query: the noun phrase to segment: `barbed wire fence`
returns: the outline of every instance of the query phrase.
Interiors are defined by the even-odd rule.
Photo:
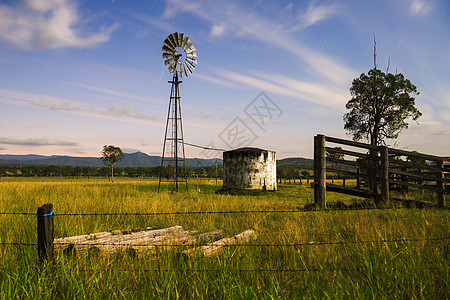
[[[450,240],[450,236],[444,236],[421,238],[412,237],[404,238],[382,239],[358,240],[316,241],[293,243],[246,243],[223,245],[220,247],[229,248],[239,248],[243,247],[250,248],[291,248],[314,247],[340,245],[347,246],[358,244],[408,243],[425,242],[437,243]],[[15,215],[38,217],[46,216],[57,217],[84,216],[157,216],[184,215],[238,214],[281,213],[286,213],[290,214],[303,212],[314,213],[324,211],[318,210],[296,209],[298,210],[265,210],[203,211],[181,212],[147,212],[133,213],[129,212],[88,213],[51,213],[39,216],[35,213],[27,212],[0,212],[0,216]],[[340,267],[338,268],[328,268],[313,266],[309,267],[307,266],[303,268],[284,268],[238,269],[226,270],[222,268],[216,269],[167,269],[164,271],[183,272],[219,272],[224,271],[247,272],[330,272],[350,270],[355,271],[355,268]],[[0,246],[23,247],[39,247],[39,243],[31,243],[12,241],[1,241]],[[336,211],[361,210],[372,210],[403,209],[405,208],[360,208],[358,209],[332,209]],[[119,242],[111,243],[95,243],[85,244],[89,247],[102,246],[118,246],[123,245]],[[147,247],[150,245],[142,244],[126,244],[127,247]],[[163,247],[186,247],[185,245],[175,244],[164,244]],[[72,244],[68,242],[61,243],[52,241],[52,244],[62,246]],[[157,269],[145,269],[145,271],[154,271],[160,272],[165,270],[159,268]],[[8,270],[13,268],[0,268],[2,270]],[[118,271],[128,271],[124,269]]]

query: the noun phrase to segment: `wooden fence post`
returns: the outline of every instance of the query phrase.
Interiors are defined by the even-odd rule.
[[[407,183],[408,181],[408,176],[404,175],[401,175],[401,181]],[[403,193],[407,193],[409,190],[408,186],[404,185],[402,185],[402,189]],[[408,172],[408,171],[407,167],[403,167],[400,169],[404,172]]]
[[[437,185],[437,188],[441,190],[441,191],[437,193],[438,206],[442,208],[446,207],[445,206],[445,188],[446,190],[445,183],[442,181],[436,181]],[[440,174],[437,174],[439,179],[441,178],[445,178],[444,167],[443,161],[438,161],[437,164],[438,168],[440,168],[441,169]]]
[[[380,172],[381,194],[381,199],[384,204],[390,203],[389,202],[389,164],[388,153],[388,149],[386,146],[382,146],[381,148],[380,146],[380,154],[381,164]]]
[[[53,243],[54,235],[54,226],[53,204],[45,204],[37,209],[37,226],[38,248],[38,253],[39,259],[43,262],[47,260],[52,258],[53,254],[54,247]]]
[[[322,208],[326,208],[326,168],[325,135],[318,135],[314,137],[314,199],[315,205]]]
[[[377,177],[378,173],[377,170],[379,169],[378,152],[378,151],[374,149],[370,149],[369,152],[369,166],[371,166],[369,173],[371,177],[369,181],[370,183],[370,190],[375,201],[376,202],[380,201],[379,200],[379,190]]]
[[[359,189],[361,188],[360,183],[361,185],[360,178],[360,167],[357,167],[357,184],[356,188]]]

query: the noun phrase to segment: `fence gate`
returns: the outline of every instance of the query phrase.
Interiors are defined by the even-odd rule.
[[[374,199],[377,204],[389,202],[390,190],[399,188],[403,191],[408,191],[409,187],[436,192],[438,207],[445,207],[445,196],[449,191],[447,184],[450,180],[450,157],[443,157],[396,149],[383,146],[376,146],[317,134],[314,138],[314,201],[317,206],[326,208],[326,190],[330,191]],[[342,176],[343,185],[336,185],[332,183],[327,183],[327,171]],[[346,186],[345,179],[356,179],[356,186]],[[329,142],[340,146],[328,147]]]

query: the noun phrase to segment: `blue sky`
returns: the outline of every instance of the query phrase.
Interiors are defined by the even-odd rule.
[[[402,132],[398,140],[387,142],[400,148],[448,156],[450,151],[450,3],[446,0],[332,0],[283,1],[267,0],[244,1],[120,0],[77,1],[65,0],[0,0],[0,154],[25,154],[99,156],[104,144],[117,145],[127,152],[139,151],[152,155],[161,155],[170,89],[171,75],[164,66],[161,49],[164,39],[172,32],[182,32],[193,41],[199,55],[197,70],[180,85],[183,116],[184,138],[187,143],[227,149],[248,145],[276,151],[278,158],[293,157],[313,157],[313,136],[319,133],[347,139],[342,120],[352,80],[373,67],[373,33],[377,34],[377,66],[385,72],[389,62],[389,72],[401,72],[416,85],[421,94],[416,97],[416,104],[423,114],[418,123],[410,122],[410,127]],[[186,157],[221,157],[221,152],[210,152],[186,146]]]

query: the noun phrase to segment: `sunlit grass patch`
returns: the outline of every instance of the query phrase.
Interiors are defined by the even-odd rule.
[[[162,228],[178,225],[187,230],[208,231],[221,228],[228,238],[248,229],[254,229],[258,238],[242,245],[226,247],[221,253],[211,257],[195,256],[187,258],[180,254],[187,246],[172,246],[157,252],[137,256],[126,250],[112,255],[93,250],[81,253],[58,253],[49,265],[39,265],[35,246],[0,245],[0,298],[131,298],[303,298],[446,298],[449,290],[450,252],[449,239],[434,239],[448,236],[449,214],[446,210],[428,209],[343,210],[303,211],[304,206],[313,202],[313,190],[305,184],[280,184],[277,192],[254,192],[216,193],[215,180],[200,180],[198,190],[196,180],[189,182],[190,192],[171,193],[167,191],[157,192],[158,181],[154,179],[117,179],[113,184],[104,179],[56,180],[10,180],[0,182],[0,212],[36,212],[38,206],[51,202],[55,209],[55,238],[113,230],[122,230],[152,226]],[[0,242],[36,243],[36,217],[32,215],[0,215]],[[328,192],[330,206],[340,201],[347,206],[367,200]]]

